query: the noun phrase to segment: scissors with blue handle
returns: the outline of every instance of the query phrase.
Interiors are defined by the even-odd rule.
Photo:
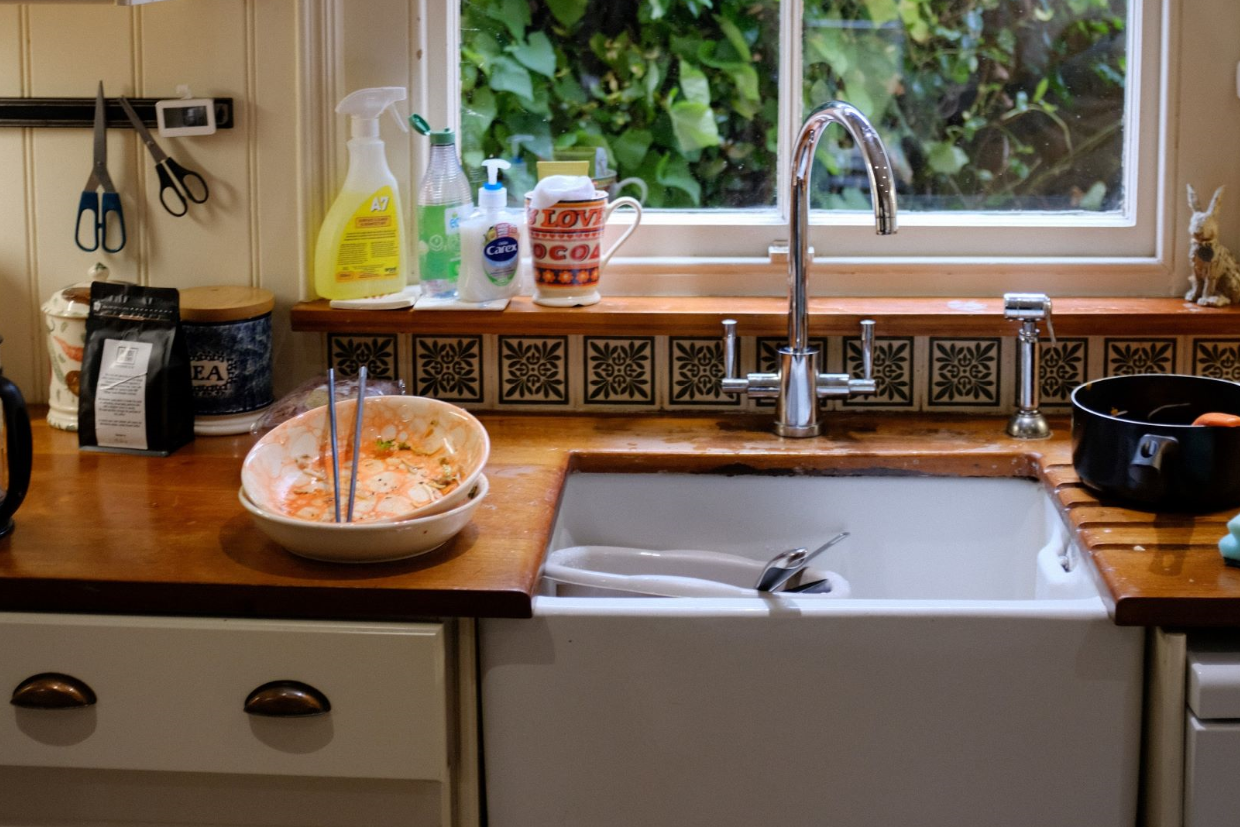
[[[188,170],[169,157],[155,141],[128,101],[122,96],[119,101],[135,129],[153,157],[160,184],[160,200],[165,210],[173,216],[179,217],[187,214],[189,202],[203,204],[209,196],[209,191],[204,180],[198,173]]]
[[[126,243],[125,223],[120,199],[109,175],[106,164],[107,158],[105,102],[102,81],[98,87],[94,118],[93,167],[80,198],[75,231],[75,244],[84,251],[91,252],[101,249],[109,253],[119,252]],[[109,244],[119,236],[119,242],[113,246]],[[85,244],[83,228],[85,223]]]

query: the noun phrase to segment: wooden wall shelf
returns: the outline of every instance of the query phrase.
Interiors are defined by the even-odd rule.
[[[292,327],[296,331],[440,334],[481,333],[514,335],[537,334],[679,335],[704,336],[720,334],[722,318],[736,318],[740,335],[780,336],[787,331],[787,301],[777,297],[608,297],[594,306],[583,308],[553,308],[537,306],[528,298],[516,298],[505,311],[354,311],[330,309],[326,301],[301,302],[292,308]],[[811,298],[811,331],[812,335],[854,334],[861,319],[875,318],[879,335],[1013,335],[1015,324],[1003,318],[1001,297],[978,298]],[[1188,334],[1240,336],[1240,307],[1208,308],[1169,298],[1056,298],[1053,319],[1056,335],[1147,335]]]

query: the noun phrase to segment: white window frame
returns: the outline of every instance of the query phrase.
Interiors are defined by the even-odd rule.
[[[901,213],[899,235],[875,238],[869,214],[813,211],[811,242],[816,250],[810,288],[817,295],[988,295],[1008,289],[1036,289],[1060,295],[1170,295],[1179,290],[1183,227],[1187,218],[1182,196],[1183,183],[1194,170],[1217,173],[1197,186],[1200,191],[1220,182],[1218,164],[1197,163],[1179,143],[1177,120],[1189,121],[1202,104],[1194,98],[1181,112],[1178,91],[1196,88],[1177,81],[1182,17],[1203,15],[1225,28],[1240,18],[1233,0],[1136,0],[1128,24],[1130,81],[1128,85],[1130,122],[1125,133],[1126,188],[1136,194],[1134,209],[1120,216],[1083,213],[1012,216],[974,213]],[[769,244],[787,236],[786,163],[779,163],[779,211],[647,211],[641,227],[604,275],[611,295],[778,295],[785,289],[785,265],[765,254]],[[459,0],[407,0],[417,21],[418,82],[412,92],[414,106],[439,122],[459,124]],[[789,81],[800,60],[800,5],[784,2],[783,37],[795,47],[781,52],[781,158],[786,158],[801,114],[786,104],[788,96],[799,102],[799,73]],[[627,220],[621,211],[613,219],[618,231]],[[1218,132],[1230,138],[1230,151],[1238,148],[1233,132]],[[414,167],[420,169],[420,150],[414,149]]]

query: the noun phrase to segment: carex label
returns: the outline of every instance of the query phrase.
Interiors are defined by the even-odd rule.
[[[497,286],[507,285],[513,278],[516,272],[519,260],[519,231],[516,225],[505,223],[499,223],[488,228],[484,236],[483,257],[483,269],[488,279]]]

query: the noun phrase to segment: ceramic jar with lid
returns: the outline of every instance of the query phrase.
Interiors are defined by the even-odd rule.
[[[88,270],[88,279],[55,292],[42,306],[47,334],[47,343],[51,366],[49,397],[48,425],[62,430],[78,431],[79,382],[86,335],[86,320],[89,314],[90,298],[90,286],[93,281],[107,281],[109,276],[108,268],[99,262]]]
[[[271,314],[274,306],[274,295],[265,289],[237,286],[208,286],[180,290],[180,312],[190,356],[195,412],[195,435],[220,435],[245,433],[273,402]]]

